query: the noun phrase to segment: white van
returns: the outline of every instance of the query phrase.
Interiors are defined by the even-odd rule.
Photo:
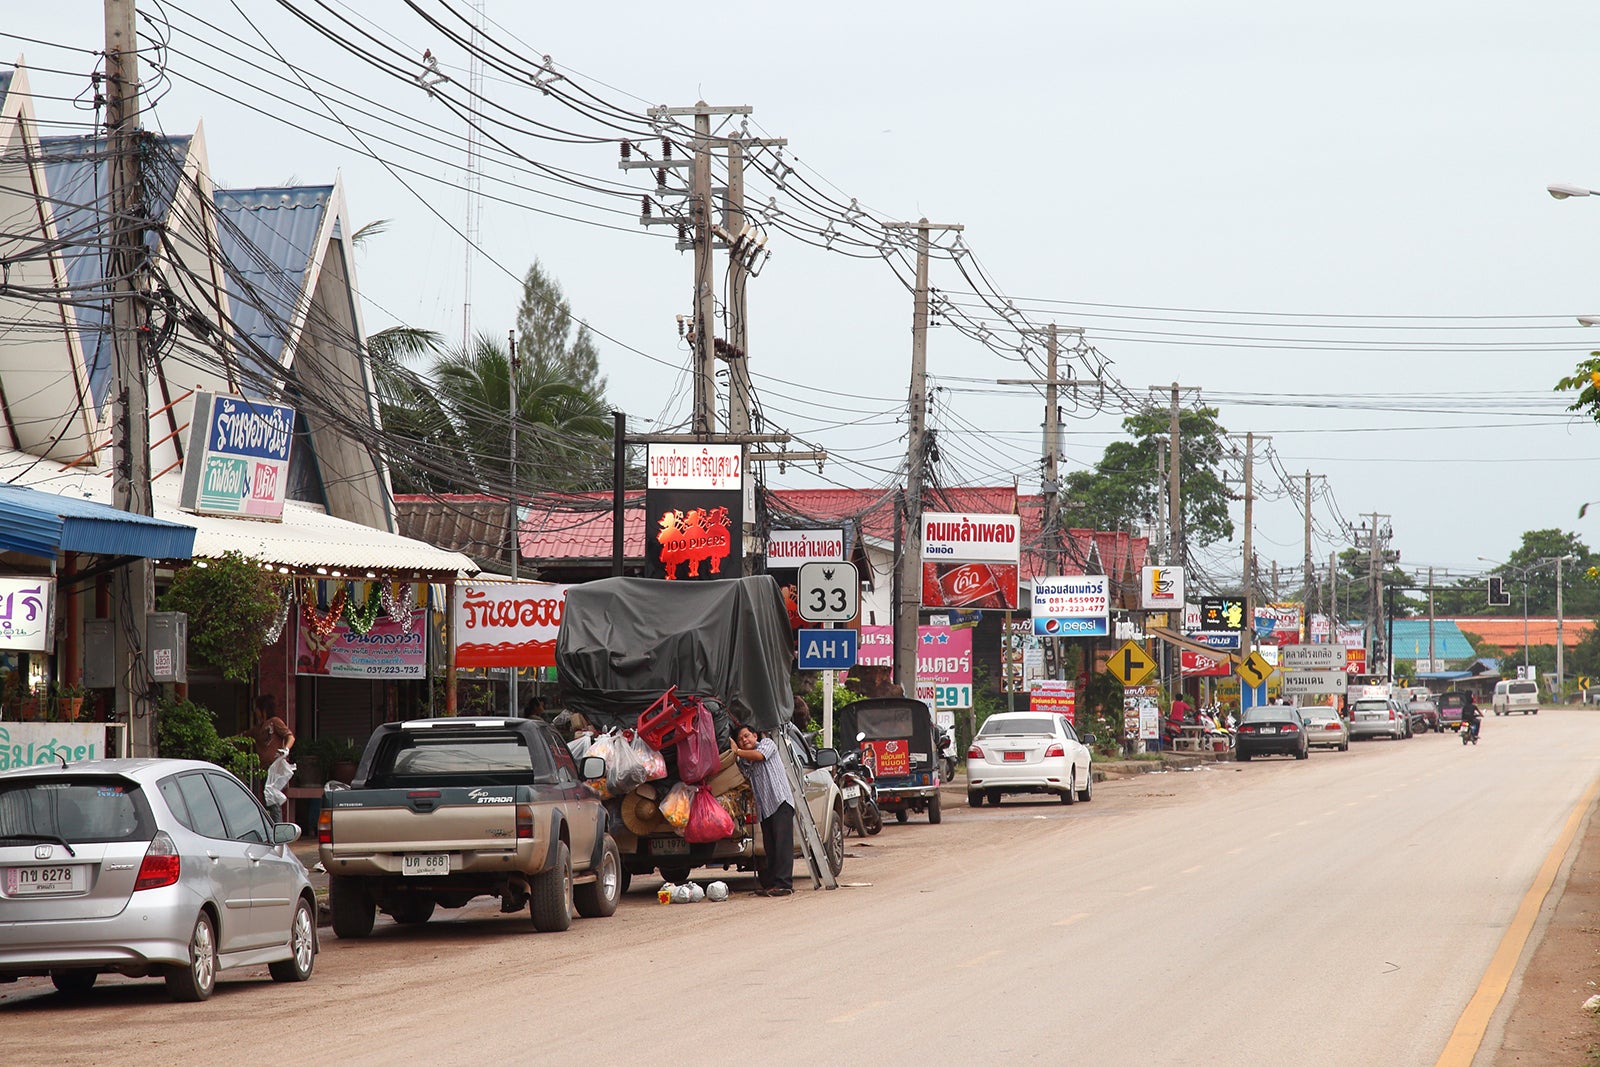
[[[1492,709],[1495,715],[1504,715],[1515,712],[1538,714],[1540,702],[1537,683],[1532,680],[1501,680],[1496,684],[1492,698]]]

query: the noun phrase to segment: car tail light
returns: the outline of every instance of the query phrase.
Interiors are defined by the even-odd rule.
[[[752,825],[757,822],[754,812],[747,811],[744,816],[744,822],[748,825]]]
[[[1325,730],[1336,731],[1340,729],[1340,724],[1337,722],[1330,722],[1325,725]]]
[[[333,844],[332,823],[332,813],[330,809],[324,808],[319,811],[317,825],[318,841],[319,845],[329,845]]]
[[[516,809],[516,838],[525,840],[534,838],[534,813],[532,804],[517,804]]]
[[[1394,710],[1390,708],[1389,713],[1389,718],[1392,722],[1397,718]]]
[[[407,799],[438,799],[441,795],[439,790],[415,790],[407,792]]]
[[[1238,727],[1239,733],[1257,733],[1257,727],[1253,724],[1243,724]]]
[[[175,884],[180,877],[181,861],[173,840],[165,831],[156,833],[148,846],[136,878],[134,891],[164,887]]]
[[[1044,754],[1046,758],[1053,757],[1063,757],[1065,753],[1062,744],[1054,744],[1049,747]]]
[[[984,759],[984,754],[980,746],[974,744],[968,749],[967,756],[967,760],[979,760]]]
[[[1281,727],[1282,731],[1286,733],[1299,732],[1300,728],[1298,724],[1293,722],[1288,722]]]

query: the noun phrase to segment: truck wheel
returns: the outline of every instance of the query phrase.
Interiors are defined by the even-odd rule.
[[[571,911],[573,894],[570,851],[566,842],[557,842],[555,867],[531,878],[530,911],[534,927],[541,932],[555,932],[567,930],[573,921]]]
[[[907,823],[909,816],[907,809],[901,808],[895,811],[896,821],[901,824]]]
[[[421,925],[427,922],[435,910],[436,902],[431,896],[409,895],[396,897],[386,909],[397,923],[405,925]]]
[[[623,879],[620,853],[611,835],[605,835],[600,863],[594,872],[596,878],[593,882],[574,887],[573,898],[579,915],[586,918],[609,917],[616,911],[622,891]]]
[[[826,859],[833,875],[836,879],[843,869],[845,857],[845,831],[842,811],[838,808],[833,809],[827,841],[825,845]]]
[[[624,867],[621,872],[620,877],[620,882],[619,895],[627,893],[631,885],[632,873]]]
[[[942,819],[941,796],[937,791],[930,800],[927,811],[929,824],[939,824]]]
[[[680,864],[664,865],[657,867],[663,880],[674,885],[678,885],[687,882],[692,870],[691,866],[685,862]]]
[[[329,901],[334,932],[340,939],[361,939],[371,934],[375,920],[375,906],[355,878],[334,876],[329,879]]]

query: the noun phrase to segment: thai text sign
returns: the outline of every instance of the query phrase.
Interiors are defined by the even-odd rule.
[[[972,681],[972,629],[924,626],[918,628],[917,667],[918,683],[930,682],[936,685],[970,685]]]
[[[456,640],[455,664],[458,668],[481,667],[535,667],[554,666],[556,641],[562,617],[568,585],[530,582],[465,582],[456,584],[453,606]]]
[[[1346,651],[1342,646],[1327,644],[1309,644],[1284,648],[1280,655],[1281,665],[1287,670],[1319,671],[1324,670],[1343,671],[1347,661]]]
[[[820,530],[774,530],[767,536],[767,570],[797,568],[808,562],[844,561],[844,532],[841,528]]]
[[[1254,629],[1258,639],[1284,645],[1299,644],[1301,634],[1303,609],[1300,604],[1281,603],[1277,604],[1256,605],[1254,609]]]
[[[1034,585],[1032,615],[1034,634],[1053,636],[1105,636],[1108,632],[1109,598],[1108,578],[1102,574],[1069,577],[1036,578]]]
[[[105,750],[105,726],[100,724],[33,722],[0,722],[0,771],[60,763],[63,757],[70,762],[105,758],[109,755]]]
[[[871,666],[892,667],[894,659],[893,630],[892,626],[863,626],[858,629],[860,635],[857,658],[857,666]]]
[[[1146,566],[1141,569],[1141,607],[1148,609],[1174,609],[1184,604],[1184,571],[1182,567]]]
[[[1232,671],[1231,660],[1224,654],[1214,658],[1188,649],[1180,649],[1181,669],[1184,676],[1228,677]]]
[[[1334,670],[1323,670],[1283,671],[1280,681],[1281,691],[1284,696],[1336,694],[1347,692],[1348,676],[1343,670]]]
[[[875,777],[903,777],[910,774],[910,766],[909,739],[890,739],[862,741],[863,762],[871,768]]]
[[[1075,690],[1073,683],[1063,680],[1042,680],[1030,694],[1030,710],[1063,715],[1069,723],[1076,725],[1075,711],[1076,707]]]
[[[922,520],[922,561],[973,560],[1018,563],[1020,559],[1020,519],[1016,515],[988,514],[971,515],[952,513],[926,512]]]
[[[740,490],[743,484],[743,445],[649,443],[647,450],[647,490]]]
[[[322,636],[302,617],[300,621],[296,666],[296,674],[369,679],[420,679],[426,677],[426,609],[413,608],[410,627],[381,613],[365,634],[357,633],[342,616],[327,637]]]
[[[181,507],[203,514],[238,515],[280,520],[287,489],[287,477],[296,411],[291,407],[238,396],[196,392],[180,501]]]
[[[54,579],[47,577],[0,577],[0,648],[19,650],[50,652],[53,646],[54,620]]]

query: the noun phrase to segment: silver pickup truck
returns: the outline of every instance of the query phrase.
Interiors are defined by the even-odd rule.
[[[540,719],[440,718],[384,724],[370,737],[351,788],[327,787],[318,821],[319,858],[330,877],[329,902],[336,936],[359,939],[371,933],[378,909],[404,924],[424,924],[437,907],[460,908],[477,896],[498,896],[506,913],[528,908],[538,931],[564,930],[570,925],[572,906],[584,917],[606,917],[614,913],[622,890],[622,866],[601,799],[584,781],[604,775],[604,760],[588,757],[581,770],[553,730]]]

